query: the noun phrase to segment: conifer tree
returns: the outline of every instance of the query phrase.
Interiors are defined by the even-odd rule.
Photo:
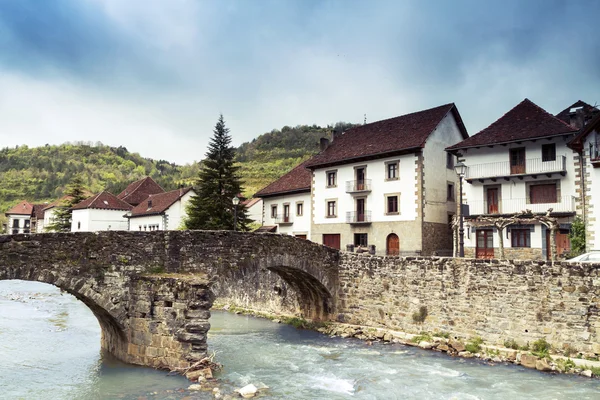
[[[213,230],[229,230],[234,229],[234,221],[235,207],[232,200],[242,192],[241,181],[239,175],[239,167],[234,165],[235,149],[231,144],[231,139],[222,114],[221,113],[214,129],[214,134],[209,143],[208,149],[196,182],[195,189],[196,195],[191,198],[187,208],[187,217],[185,221],[185,228],[190,229]],[[237,205],[237,230],[246,231],[251,220],[247,216],[245,207]]]
[[[72,212],[71,208],[87,198],[85,187],[84,189],[82,178],[76,175],[68,185],[64,193],[65,199],[56,208],[52,222],[48,226],[43,229],[48,232],[71,232]]]

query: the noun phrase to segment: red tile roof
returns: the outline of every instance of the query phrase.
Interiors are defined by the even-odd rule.
[[[249,208],[253,206],[258,202],[262,200],[261,198],[251,198],[253,199],[248,199],[242,202],[241,205],[242,205],[246,208]]]
[[[163,188],[159,185],[150,177],[146,177],[128,185],[126,189],[121,192],[117,197],[122,200],[134,206],[139,204],[146,199],[149,195],[153,195],[165,192]]]
[[[106,191],[104,191],[83,201],[76,205],[72,208],[73,210],[84,209],[96,209],[119,210],[123,210],[127,211],[133,208],[132,206],[124,201],[118,198],[114,195]]]
[[[33,215],[36,219],[40,220],[44,218],[44,211],[47,204],[34,204],[33,206],[32,217]]]
[[[306,167],[311,168],[319,166],[342,164],[367,157],[392,155],[397,152],[415,150],[423,147],[430,134],[434,131],[443,118],[450,112],[452,112],[462,132],[464,138],[468,137],[461,118],[455,105],[451,103],[434,108],[367,124],[350,129],[340,136],[334,139],[327,149],[311,159]]]
[[[570,133],[574,133],[575,129],[547,112],[529,100],[525,99],[499,119],[483,130],[461,142],[447,148],[447,150],[453,150],[472,147],[478,147],[488,145],[505,143]]]
[[[6,215],[10,214],[19,215],[32,215],[33,208],[32,204],[26,201],[23,201],[16,205],[5,213]]]
[[[572,121],[570,119],[571,109],[583,107],[584,114],[588,117],[588,120],[592,118],[594,114],[600,111],[595,107],[591,105],[580,100],[579,100],[573,104],[560,112],[555,116],[559,119],[568,124]]]
[[[131,211],[131,217],[135,217],[160,214],[164,213],[167,209],[186,194],[192,190],[191,186],[190,188],[179,189],[167,192],[151,195],[144,200],[143,202],[136,206]]]
[[[312,180],[312,172],[306,168],[307,163],[313,159],[310,159],[297,166],[289,172],[259,191],[254,195],[257,197],[266,197],[280,194],[302,192],[310,192]]]

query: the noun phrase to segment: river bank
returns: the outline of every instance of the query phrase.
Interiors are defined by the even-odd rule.
[[[315,322],[292,316],[238,307],[234,305],[216,303],[212,308],[237,314],[250,315],[256,317],[268,319],[276,323],[284,323],[289,324],[297,328],[314,330],[333,337],[354,338],[370,343],[376,342],[400,344],[443,353],[451,357],[468,358],[475,358],[492,365],[501,363],[518,365],[544,372],[578,375],[589,378],[600,378],[600,361],[592,354],[576,353],[571,349],[564,349],[559,352],[553,348],[542,338],[532,343],[520,345],[513,340],[500,344],[486,343],[483,338],[476,336],[469,338],[462,338],[458,336],[453,336],[451,332],[426,332],[412,333],[393,330],[383,327],[365,326],[341,323],[331,321],[323,322]]]

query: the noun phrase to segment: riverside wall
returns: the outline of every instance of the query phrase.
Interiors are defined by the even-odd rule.
[[[547,263],[536,261],[510,261],[417,257],[383,257],[343,253],[340,262],[340,274],[336,316],[330,316],[338,322],[379,327],[412,333],[423,332],[448,332],[452,337],[467,339],[480,336],[488,343],[501,343],[512,338],[522,345],[543,337],[555,348],[562,349],[568,346],[583,352],[600,354],[600,265],[567,263],[563,262]]]

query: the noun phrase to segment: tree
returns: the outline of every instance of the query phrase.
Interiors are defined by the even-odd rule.
[[[239,176],[239,167],[234,164],[235,148],[231,146],[231,136],[221,113],[214,129],[214,134],[209,143],[208,150],[202,164],[195,187],[196,195],[191,198],[187,208],[187,217],[185,221],[185,228],[190,229],[217,230],[230,230],[234,228],[235,207],[231,200],[242,192],[241,180]],[[237,205],[237,228],[244,231],[248,230],[248,225],[251,221],[247,216],[245,207]]]
[[[571,256],[576,256],[584,253],[586,249],[586,244],[585,225],[582,219],[578,215],[572,223],[571,228],[569,235],[571,246]]]
[[[44,228],[45,231],[54,232],[71,232],[72,212],[71,208],[87,198],[85,187],[84,189],[82,178],[76,175],[68,185],[64,193],[65,196],[60,204],[56,208],[52,222]]]

